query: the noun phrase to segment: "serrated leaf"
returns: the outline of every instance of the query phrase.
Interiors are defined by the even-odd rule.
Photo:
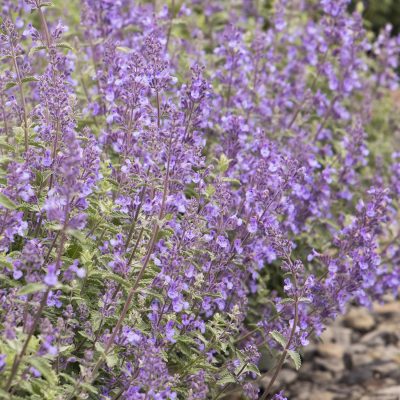
[[[226,172],[229,167],[230,161],[226,156],[225,154],[221,154],[220,158],[218,162],[218,170],[223,173]]]
[[[95,344],[95,348],[99,353],[104,354],[104,348],[101,343],[97,342]]]
[[[32,47],[29,51],[29,54],[33,53],[46,49],[46,46],[36,46]]]
[[[230,183],[236,186],[241,186],[241,181],[237,179],[226,177],[225,176],[222,180],[222,181]]]
[[[50,365],[49,361],[43,358],[31,358],[29,359],[28,360],[29,364],[31,365],[39,371],[42,375],[51,385],[55,385],[57,381],[57,378],[54,371],[52,369]]]
[[[22,79],[22,83],[31,82],[35,82],[39,81],[36,77],[32,76],[27,76],[29,77],[26,77]]]
[[[80,231],[73,229],[75,230],[70,230],[68,233],[75,238],[80,242],[82,243],[85,242],[85,235]]]
[[[117,50],[124,53],[128,54],[132,52],[132,50],[130,48],[122,46],[117,46],[116,49]]]
[[[301,358],[299,353],[295,351],[291,350],[288,350],[288,354],[292,360],[297,371],[301,366]]]
[[[206,193],[207,197],[211,197],[215,192],[216,190],[214,186],[210,184],[209,184],[206,189]]]
[[[128,288],[130,287],[130,284],[128,280],[116,274],[104,272],[94,272],[90,274],[90,278],[98,278],[105,281],[109,279],[113,280],[118,283],[122,285],[123,287]]]
[[[115,366],[118,362],[118,358],[116,354],[110,354],[106,356],[105,361],[108,367],[111,368]]]
[[[6,208],[10,210],[15,210],[17,207],[17,205],[10,199],[5,195],[2,193],[0,193],[0,205],[1,205]]]
[[[271,331],[269,334],[272,338],[284,348],[286,347],[287,343],[285,337],[279,332],[275,330],[276,331]]]
[[[280,301],[281,304],[292,303],[294,302],[294,299],[290,298],[285,298],[281,300]]]
[[[242,373],[247,372],[251,372],[257,375],[258,376],[262,375],[261,374],[257,366],[253,364],[249,364],[243,369]]]
[[[60,372],[59,375],[67,381],[71,383],[71,384],[75,384],[76,382],[76,380],[72,377],[69,375],[65,373]]]
[[[17,295],[19,296],[26,295],[34,293],[41,291],[47,287],[44,284],[40,283],[31,283],[24,286],[18,291]]]
[[[219,386],[223,386],[229,383],[236,383],[236,379],[235,378],[232,374],[227,372],[228,373],[222,374],[221,374],[217,382],[217,383]]]
[[[11,88],[16,86],[18,84],[15,82],[8,82],[5,86],[5,90],[7,90]]]
[[[0,140],[0,148],[3,148],[10,151],[15,151],[15,150],[14,146],[11,145],[5,141],[3,137]]]
[[[80,383],[80,386],[86,390],[92,393],[97,395],[98,393],[98,389],[92,385],[91,385],[87,383]]]
[[[307,303],[311,303],[311,300],[309,298],[305,297],[301,297],[297,300],[300,302]]]
[[[68,43],[62,42],[63,43],[59,43],[55,46],[59,48],[64,48],[68,49],[72,51],[74,51],[73,47],[71,47]]]

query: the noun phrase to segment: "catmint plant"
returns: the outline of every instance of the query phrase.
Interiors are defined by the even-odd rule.
[[[284,390],[274,393],[276,381],[285,362],[301,367],[302,349],[352,302],[369,307],[388,293],[397,296],[400,280],[397,214],[400,172],[399,151],[396,147],[400,124],[396,110],[397,72],[400,40],[388,25],[376,38],[365,30],[361,14],[349,12],[349,0],[275,0],[268,7],[257,1],[127,1],[86,0],[60,1],[3,1],[0,11],[0,153],[0,398],[10,399],[199,400],[229,398],[233,392],[245,399],[285,399]]]

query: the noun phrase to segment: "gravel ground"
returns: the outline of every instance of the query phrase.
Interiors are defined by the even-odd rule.
[[[301,369],[297,373],[288,365],[281,371],[275,390],[285,387],[285,393],[290,400],[400,400],[400,302],[393,301],[383,305],[376,305],[372,311],[357,307],[351,308],[346,316],[338,318],[326,331],[320,341],[314,343],[305,350]]]

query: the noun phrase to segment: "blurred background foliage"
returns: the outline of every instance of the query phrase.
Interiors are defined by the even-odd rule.
[[[393,25],[393,34],[397,34],[400,33],[400,0],[359,0],[352,3],[352,8],[359,7],[363,7],[363,15],[365,19],[367,28],[369,28],[377,34],[385,25],[389,23]]]

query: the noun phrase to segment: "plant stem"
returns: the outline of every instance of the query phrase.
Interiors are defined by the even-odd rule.
[[[94,380],[97,373],[104,361],[114,343],[116,337],[128,312],[134,296],[135,295],[140,282],[146,270],[152,254],[160,227],[159,222],[164,218],[164,210],[168,193],[171,154],[172,140],[172,134],[171,132],[168,147],[168,151],[166,171],[164,180],[162,201],[159,214],[159,220],[154,223],[153,229],[147,252],[142,266],[137,276],[133,286],[130,290],[121,313],[115,326],[111,334],[106,343],[104,351],[88,376],[90,377],[85,383],[90,383]],[[75,397],[76,389],[69,398],[70,399]]]
[[[9,137],[8,123],[7,120],[5,106],[4,95],[2,92],[0,97],[1,101],[1,105],[3,118],[5,133],[7,143],[9,143],[10,138]]]
[[[13,380],[17,373],[21,362],[26,352],[31,339],[36,328],[38,324],[43,310],[47,302],[48,294],[49,296],[50,289],[47,289],[43,296],[38,310],[34,317],[34,321],[29,331],[26,339],[22,349],[18,355],[14,359],[11,371],[5,387],[5,390],[8,392],[10,390]]]
[[[265,391],[259,400],[266,400],[279,374],[286,359],[287,354],[290,349],[293,340],[295,335],[298,323],[299,317],[299,312],[298,303],[299,301],[297,293],[295,297],[294,308],[294,314],[293,325],[287,342],[283,352],[280,357],[277,366],[273,375]],[[295,274],[293,274],[294,284],[295,289],[297,292],[297,282]],[[287,255],[287,260],[291,266],[293,265],[290,259],[290,256]]]
[[[13,63],[14,68],[16,75],[19,90],[22,104],[22,108],[24,128],[24,139],[25,151],[28,151],[28,124],[27,119],[26,102],[24,93],[23,89],[23,85],[19,68],[16,57],[14,45],[11,39],[10,40],[10,46]]]
[[[51,38],[48,27],[42,8],[40,0],[37,0],[36,3],[37,8],[41,24],[43,30],[45,35],[46,44],[49,49],[51,45]]]

